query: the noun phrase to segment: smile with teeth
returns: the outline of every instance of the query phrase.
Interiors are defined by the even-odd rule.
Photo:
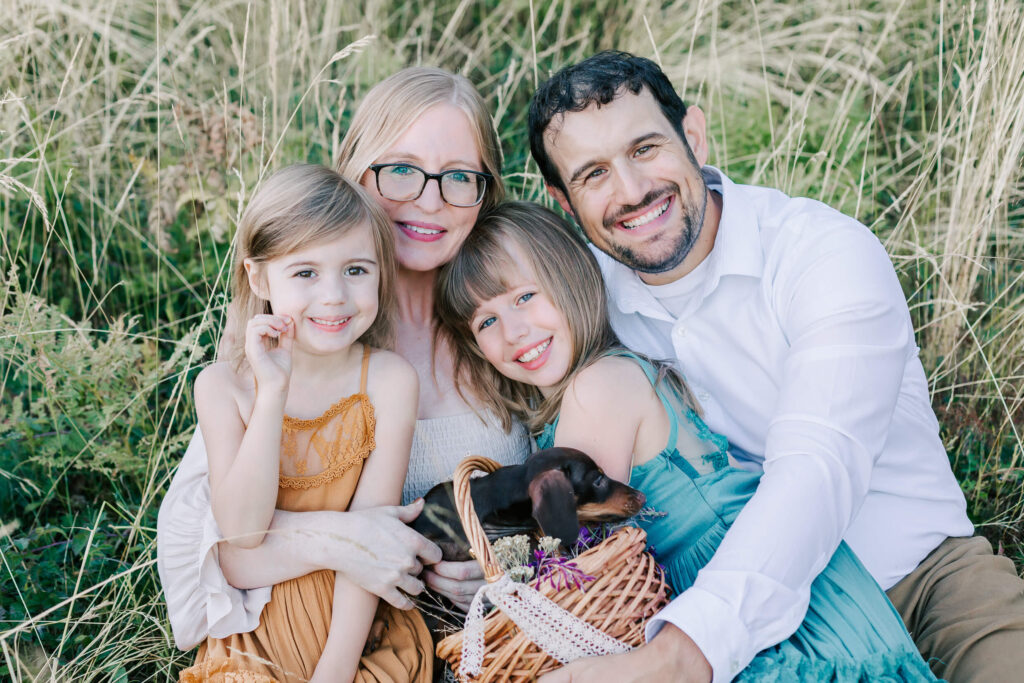
[[[418,234],[432,236],[441,234],[443,230],[432,229],[416,226],[406,223],[401,223],[402,227],[410,231]]]
[[[351,316],[335,320],[328,320],[320,318],[311,317],[310,320],[316,324],[329,327],[336,327],[344,325],[350,320]]]
[[[622,221],[621,225],[628,229],[634,229],[642,226],[652,221],[662,215],[668,208],[670,204],[671,198],[667,198],[661,203],[645,213],[635,218],[628,221]]]
[[[537,358],[547,349],[551,342],[551,338],[548,339],[529,350],[517,358],[516,361],[520,363],[529,363]]]

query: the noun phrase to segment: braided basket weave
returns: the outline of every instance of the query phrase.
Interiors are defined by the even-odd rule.
[[[544,581],[538,591],[570,613],[631,647],[644,643],[644,624],[669,601],[662,569],[645,549],[646,533],[632,526],[617,531],[598,545],[574,558],[579,569],[596,579],[581,589],[570,587],[558,589]],[[559,662],[539,648],[501,611],[496,609],[484,620],[484,652],[482,673],[473,679],[482,683],[489,681],[529,681],[560,666]],[[456,506],[474,555],[483,568],[487,582],[498,581],[503,575],[475,512],[469,490],[470,475],[476,471],[492,472],[500,466],[491,459],[471,455],[460,463],[453,477]],[[438,642],[436,654],[447,662],[460,681],[468,678],[460,669],[465,631],[459,631]]]

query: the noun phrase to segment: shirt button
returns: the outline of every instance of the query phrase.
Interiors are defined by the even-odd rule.
[[[683,339],[686,335],[686,331],[684,327],[675,327],[674,334],[677,339]]]
[[[711,397],[707,391],[700,390],[697,394],[698,399],[703,403],[708,401]]]

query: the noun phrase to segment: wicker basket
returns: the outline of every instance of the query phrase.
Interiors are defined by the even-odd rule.
[[[646,533],[641,529],[628,527],[619,530],[598,545],[579,555],[574,561],[582,571],[597,578],[582,590],[572,587],[559,590],[544,582],[538,591],[563,609],[630,647],[636,647],[644,642],[644,624],[668,602],[668,591],[661,568],[646,550]],[[562,665],[538,647],[498,608],[484,619],[483,637],[484,650],[482,671],[475,681],[529,681]],[[495,582],[503,577],[486,536],[477,518],[469,492],[469,477],[475,471],[493,472],[500,466],[491,459],[471,455],[461,462],[454,475],[456,506],[474,554],[481,565],[487,582]],[[465,631],[458,631],[438,643],[435,653],[450,664],[452,670],[461,681],[468,677],[460,673]]]

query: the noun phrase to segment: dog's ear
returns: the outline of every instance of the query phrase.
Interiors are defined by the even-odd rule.
[[[528,487],[528,491],[532,502],[532,513],[545,535],[559,538],[564,546],[570,547],[576,542],[579,531],[575,498],[573,488],[567,476],[559,469],[545,470],[533,478]]]

